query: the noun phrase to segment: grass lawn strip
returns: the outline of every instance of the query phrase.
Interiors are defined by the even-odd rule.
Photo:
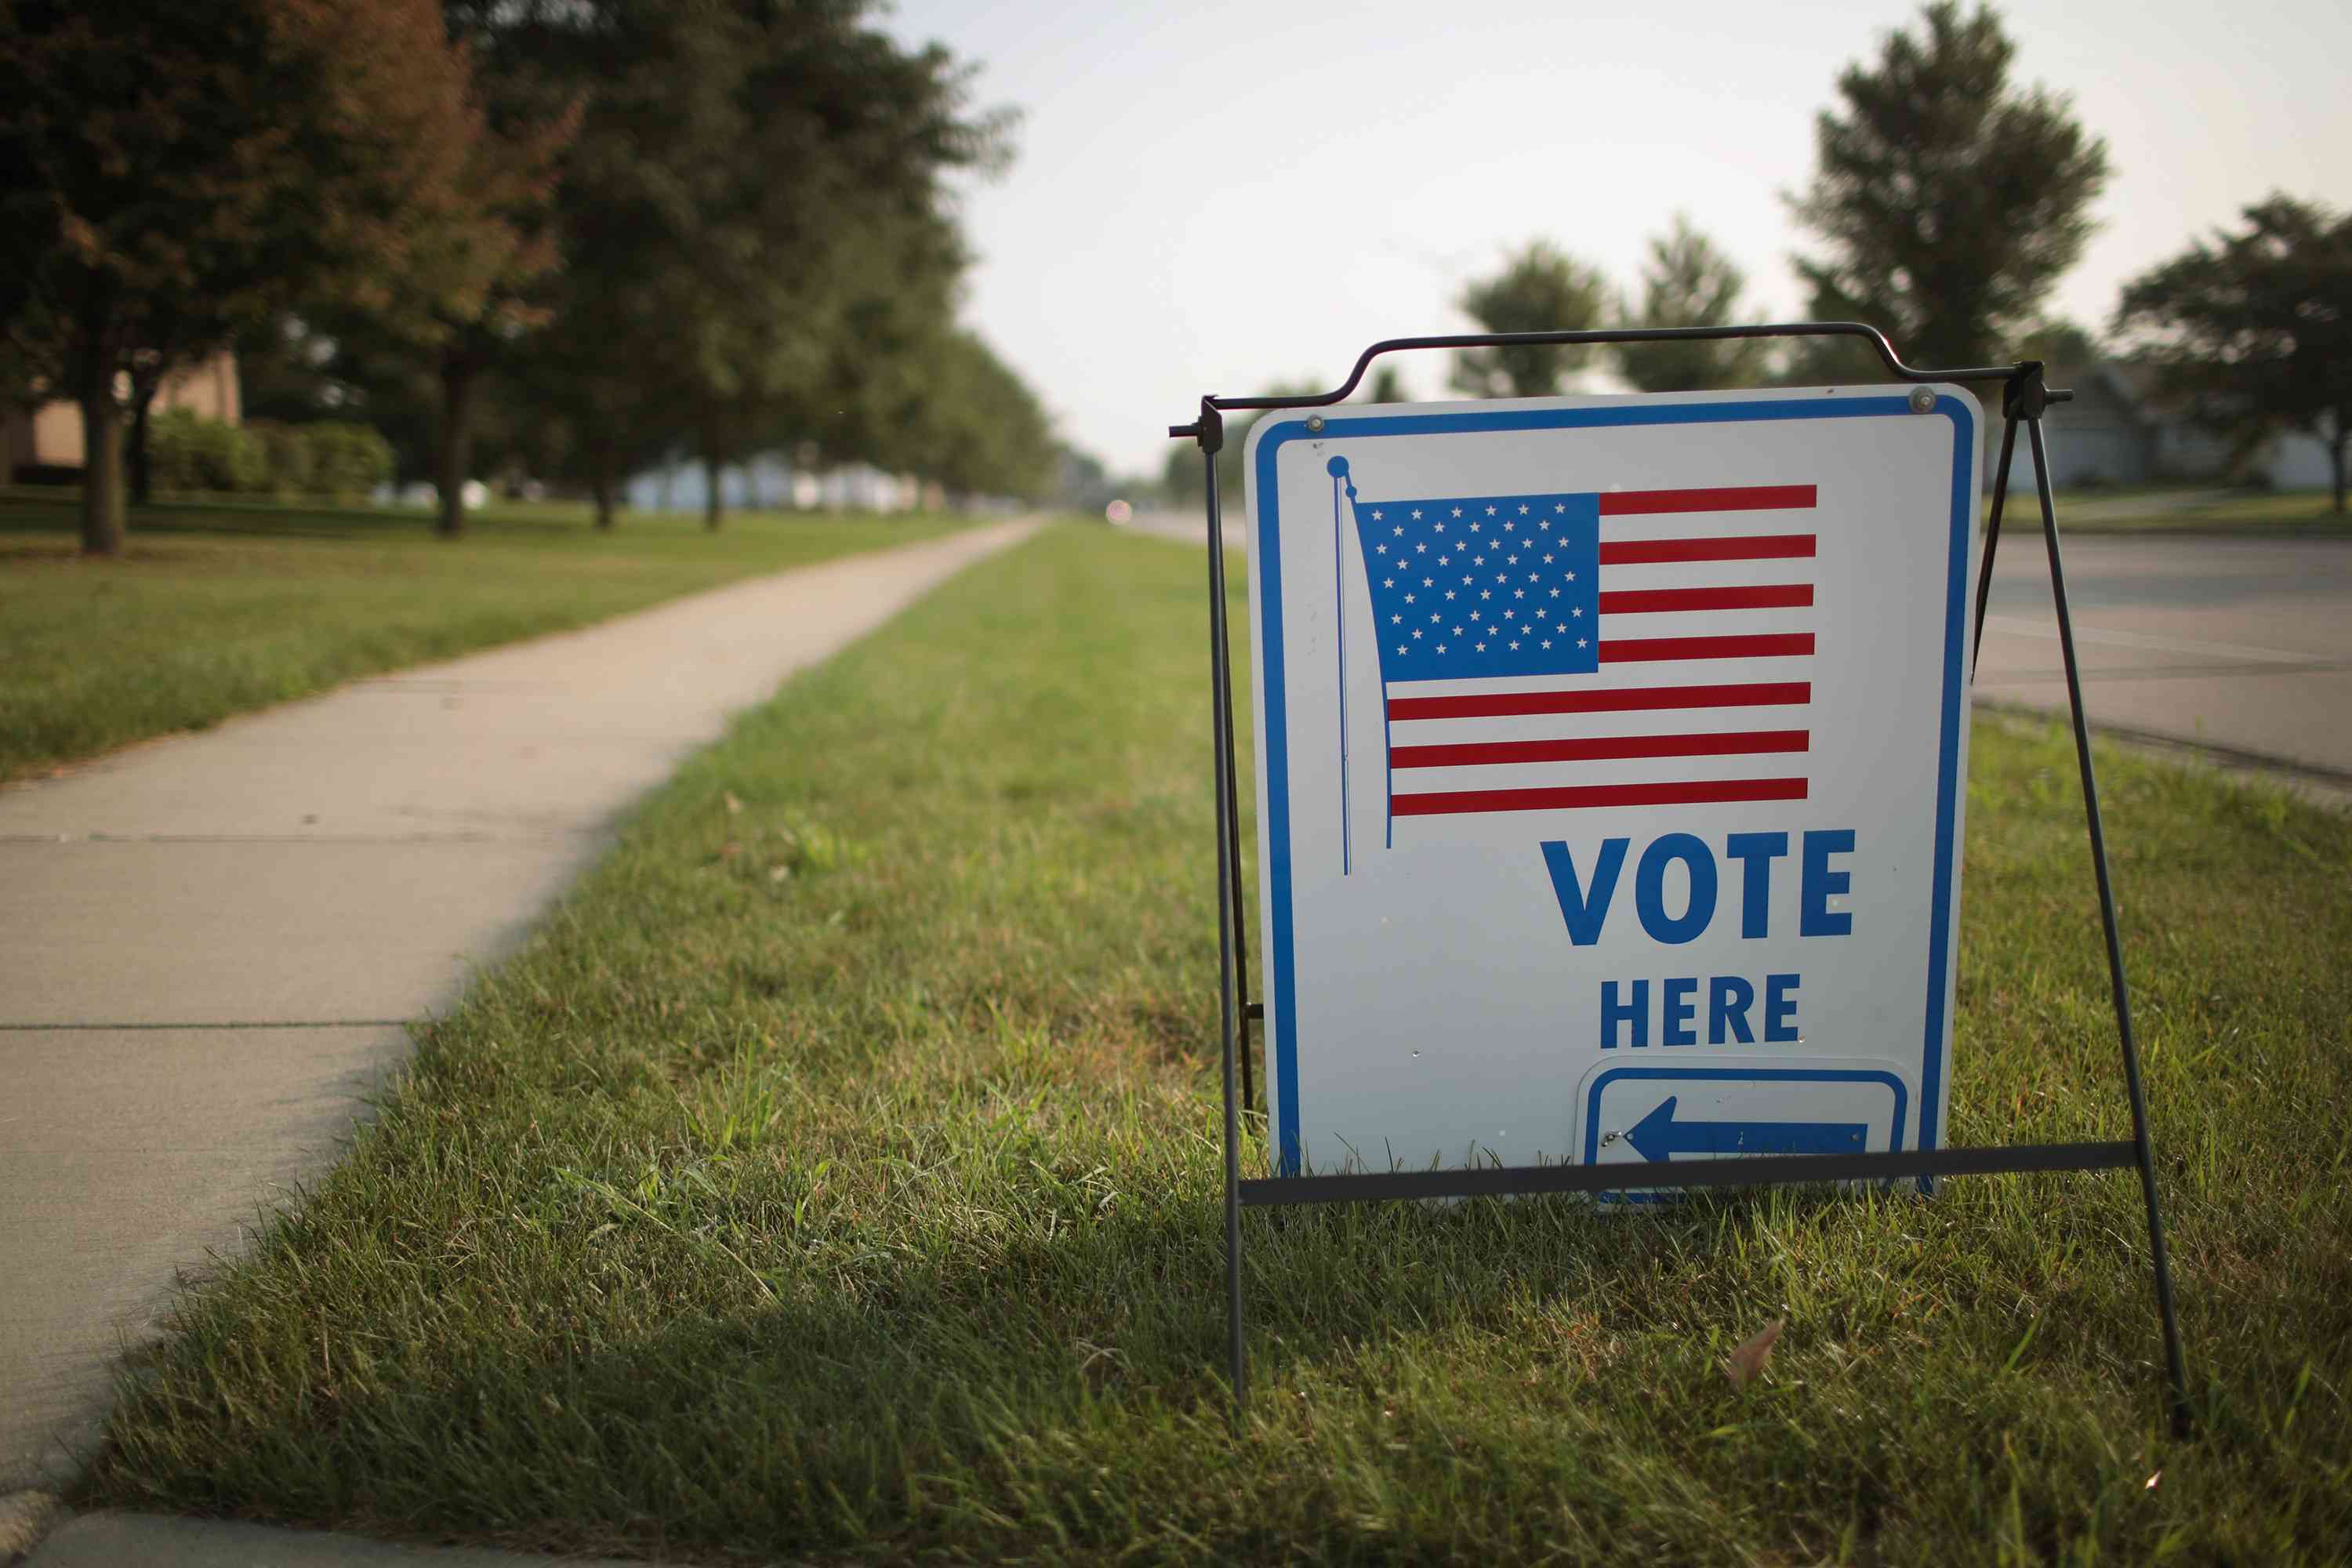
[[[463,542],[436,540],[428,521],[412,512],[198,502],[143,509],[134,517],[129,556],[116,563],[80,560],[69,505],[17,495],[0,500],[0,780],[28,775],[148,736],[206,726],[234,713],[318,691],[345,680],[586,624],[745,576],[937,536],[957,525],[951,519],[738,516],[714,535],[695,518],[626,516],[610,534],[594,531],[579,507],[513,507],[479,512]]]
[[[1229,1433],[1223,1394],[1211,842],[1199,552],[1067,527],[976,568],[743,721],[654,800],[530,945],[424,1037],[415,1069],[333,1173],[242,1261],[184,1300],[173,1337],[142,1360],[80,1500],[555,1549],[833,1560],[1698,1562],[2338,1562],[2352,1533],[2352,821],[2119,753],[2101,764],[2201,1431],[2169,1440],[2137,1188],[2129,1174],[1955,1179],[1935,1199],[1766,1192],[1612,1216],[1562,1199],[1249,1215],[1256,1395],[1244,1430]],[[2062,731],[1983,727],[1974,745],[1952,1124],[1955,1143],[2118,1138],[2126,1129],[2071,750]],[[1775,1316],[1789,1321],[1764,1376],[1736,1391],[1721,1359]]]
[[[2145,491],[2085,489],[2059,493],[2053,500],[2063,535],[2158,533],[2259,537],[2328,537],[2352,539],[2352,514],[2333,511],[2331,496],[2326,491],[2198,491],[2200,499],[2189,504],[2172,504],[2168,499],[2180,493],[2179,487],[2161,487]],[[2028,464],[2018,470],[2024,477],[2014,486],[2004,510],[2003,526],[2041,531],[2040,513]]]

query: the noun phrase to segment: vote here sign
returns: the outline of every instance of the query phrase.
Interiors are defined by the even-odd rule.
[[[1333,408],[1265,416],[1246,448],[1269,1107],[1277,1173],[1554,1163],[1591,1163],[1937,1147],[1945,1126],[1968,726],[1966,690],[1980,410],[1966,392],[1944,385]]]

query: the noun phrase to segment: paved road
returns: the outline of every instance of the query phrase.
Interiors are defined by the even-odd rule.
[[[404,1022],[449,1008],[478,965],[502,953],[606,841],[612,818],[791,672],[825,657],[966,565],[1025,536],[1034,524],[1011,523],[725,587],[596,626],[394,675],[115,755],[69,777],[0,791],[0,1493],[68,1478],[104,1414],[113,1352],[152,1332],[175,1273],[234,1248],[256,1213],[328,1164],[366,1094],[410,1049]]]
[[[2352,778],[2352,541],[2148,536],[2064,537],[2067,577],[2089,718],[2098,724],[2280,759]],[[1979,698],[2063,710],[2065,692],[2043,542],[2038,530],[2012,534],[2000,544],[1977,680]]]

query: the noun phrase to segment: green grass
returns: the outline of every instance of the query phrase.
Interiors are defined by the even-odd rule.
[[[198,501],[142,509],[132,519],[130,553],[115,563],[80,559],[69,499],[19,490],[0,497],[0,780],[23,776],[150,736],[209,725],[236,712],[313,692],[347,679],[584,624],[737,578],[941,533],[950,520],[735,515],[716,536],[689,517],[625,515],[612,534],[597,534],[582,507],[541,506],[488,509],[460,542],[436,540],[429,519],[415,511]]]
[[[415,1067],[338,1168],[242,1262],[184,1300],[172,1337],[141,1361],[80,1500],[513,1544],[726,1561],[765,1552],[832,1562],[2340,1563],[2352,1535],[2352,821],[2116,753],[2103,765],[2201,1434],[2168,1437],[2137,1188],[2128,1174],[1956,1179],[1935,1199],[1770,1192],[1618,1216],[1554,1199],[1247,1215],[1256,1397],[1238,1435],[1225,1423],[1202,623],[1198,551],[1066,528],[976,569],[746,719],[632,818],[615,852],[456,1015],[424,1029]],[[1967,1143],[2122,1136],[2126,1125],[2069,746],[2058,731],[1986,723],[1974,746],[1952,1134]],[[1727,1350],[1778,1316],[1789,1325],[1762,1379],[1736,1391],[1717,1368]]]
[[[2054,498],[2062,533],[2154,533],[2352,538],[2352,513],[2335,513],[2330,494],[2324,491],[2229,491],[2212,486],[2171,486],[2126,489],[2095,488],[2061,492]],[[2004,515],[2004,526],[2039,526],[2039,514],[2031,488],[2013,492]],[[2202,498],[2186,505],[2171,503],[2185,493]],[[1990,473],[1985,479],[1990,496]]]

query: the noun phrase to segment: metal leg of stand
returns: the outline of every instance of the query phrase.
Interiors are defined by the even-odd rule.
[[[2081,688],[2042,425],[2038,416],[2025,419],[2033,462],[2077,751],[2107,958],[2132,1117],[2136,1161],[2140,1175],[2171,1399],[2174,1435],[2186,1436],[2191,1423],[2185,1364],[2162,1223],[2141,1067],[2134,1034],[2086,720]]]
[[[1221,686],[1218,700],[1223,704],[1224,727],[1230,742],[1226,752],[1223,781],[1229,832],[1226,847],[1234,895],[1234,973],[1238,1005],[1236,1025],[1242,1110],[1247,1111],[1257,1104],[1254,1082],[1251,1039],[1247,1005],[1249,994],[1246,935],[1246,923],[1243,914],[1249,898],[1242,877],[1242,843],[1236,786],[1237,750],[1230,682]],[[1229,676],[1231,658],[1229,647],[1225,656]]]
[[[2012,415],[2006,422],[1997,468],[1991,506],[1977,588],[1976,612],[1969,676],[1972,686],[1980,647],[2017,433],[2018,418]]]
[[[1229,702],[1230,679],[1223,551],[1216,452],[1205,452],[1213,696],[1213,730],[1215,748],[1218,892],[1221,959],[1221,1006],[1224,1201],[1229,1366],[1234,1418],[1238,1421],[1246,1398],[1239,1220],[1239,1138],[1236,1072],[1236,1028],[1239,1010],[1236,985],[1237,876],[1233,847],[1233,801],[1230,792],[1234,748]]]

